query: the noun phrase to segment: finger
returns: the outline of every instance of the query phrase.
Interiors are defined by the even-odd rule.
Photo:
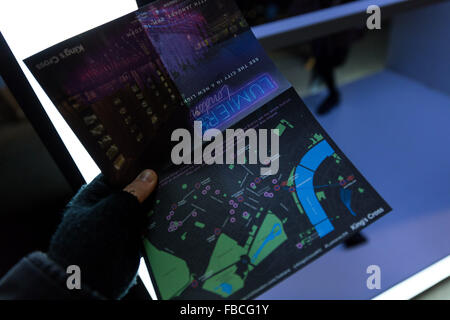
[[[134,195],[138,200],[141,203],[153,192],[157,185],[157,180],[158,178],[156,173],[152,170],[147,169],[140,173],[134,181],[124,188],[124,191]]]

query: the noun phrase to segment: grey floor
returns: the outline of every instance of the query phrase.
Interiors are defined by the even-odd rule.
[[[351,250],[338,247],[262,295],[261,299],[369,299],[380,293],[368,290],[365,286],[366,275],[365,268],[371,264],[379,264],[383,271],[382,289],[387,289],[450,254],[448,227],[450,223],[450,203],[448,182],[450,178],[449,151],[445,146],[450,145],[450,130],[446,119],[450,119],[450,97],[421,83],[397,73],[385,69],[387,43],[389,38],[388,30],[381,32],[369,33],[353,47],[347,63],[337,70],[337,78],[342,95],[340,106],[329,114],[317,118],[336,142],[394,209],[390,214],[362,232],[370,240],[365,244]],[[272,52],[271,56],[284,75],[289,79],[313,113],[326,94],[308,87],[309,74],[292,50]],[[450,299],[449,281],[446,280],[421,295],[417,299]]]

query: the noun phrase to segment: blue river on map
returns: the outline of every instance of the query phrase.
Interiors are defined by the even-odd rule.
[[[333,155],[334,151],[327,141],[323,140],[306,153],[301,160],[295,171],[296,192],[299,200],[304,208],[306,214],[321,238],[334,230],[334,228],[316,197],[313,181],[315,171],[326,158]]]

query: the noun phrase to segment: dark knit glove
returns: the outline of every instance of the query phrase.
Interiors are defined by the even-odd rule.
[[[109,298],[116,299],[123,297],[134,282],[140,261],[141,234],[145,225],[145,216],[142,211],[141,204],[155,188],[157,183],[156,174],[150,170],[146,170],[134,181],[123,190],[115,190],[108,185],[102,175],[81,189],[66,207],[62,221],[52,238],[47,255],[65,269],[70,265],[76,265],[80,267],[81,273],[81,283]]]

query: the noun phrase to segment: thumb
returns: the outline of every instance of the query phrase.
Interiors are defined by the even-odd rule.
[[[158,178],[156,173],[152,170],[147,169],[141,172],[136,179],[123,189],[125,191],[129,193],[135,195],[138,200],[141,203],[153,192],[157,185]]]

